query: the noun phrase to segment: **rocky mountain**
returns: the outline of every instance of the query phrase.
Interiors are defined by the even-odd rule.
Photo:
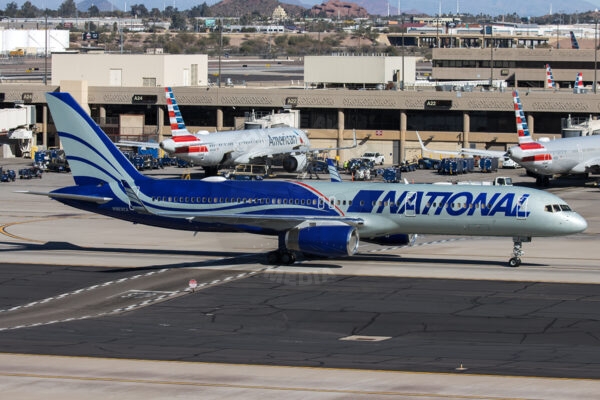
[[[458,8],[458,13],[466,13],[474,15],[481,14],[495,16],[515,13],[523,17],[532,17],[546,15],[551,13],[579,13],[600,8],[600,1],[596,0],[529,0],[525,2],[517,2],[513,0],[421,0],[417,1],[397,0],[353,0],[354,3],[363,7],[372,15],[388,16],[388,3],[390,15],[397,15],[398,5],[402,12],[410,14],[420,14],[437,15],[441,7],[442,14],[456,14]],[[281,0],[289,3],[309,8],[322,3],[314,0]]]
[[[254,13],[265,16],[270,16],[275,9],[279,4],[283,8],[290,17],[301,17],[306,11],[305,7],[282,2],[275,0],[223,0],[210,7],[213,16],[226,16],[241,17],[245,15],[250,15]]]

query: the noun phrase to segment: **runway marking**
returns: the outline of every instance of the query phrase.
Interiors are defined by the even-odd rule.
[[[102,382],[156,385],[221,388],[292,392],[322,393],[326,393],[350,395],[367,395],[413,397],[447,399],[463,399],[470,400],[474,399],[489,400],[504,400],[508,397],[473,395],[450,394],[422,392],[409,392],[382,390],[369,390],[335,389],[293,386],[252,385],[204,382],[176,380],[155,380],[135,378],[123,378],[95,376],[58,375],[44,374],[0,372],[0,376],[18,378],[27,378],[57,380],[67,380],[83,382]],[[528,398],[509,397],[516,400]]]
[[[6,229],[12,226],[23,224],[38,222],[43,222],[57,219],[70,218],[85,218],[86,216],[69,215],[67,216],[58,216],[29,220],[25,221],[21,221],[0,225],[0,234],[4,235],[13,239],[33,243],[46,243],[46,241],[42,241],[28,238],[12,234],[6,231]]]
[[[45,299],[35,301],[24,305],[14,306],[8,309],[0,309],[0,313],[16,311],[22,308],[26,308],[34,306],[40,304],[44,304],[54,300],[61,300],[67,297],[79,294],[85,291],[90,291],[102,286],[103,287],[109,286],[107,284],[101,285],[102,284],[97,284],[86,288],[82,288],[55,296],[49,297]],[[110,281],[109,283],[112,285],[119,283],[121,283],[133,278],[134,277],[124,278],[117,281]],[[157,273],[162,273],[167,271],[170,269],[165,268],[158,271],[153,271],[148,273],[147,275],[151,275]],[[135,275],[136,278],[145,275]]]
[[[43,241],[32,239],[27,238],[12,234],[6,231],[6,228],[16,225],[33,222],[46,221],[50,219],[37,219],[39,220],[35,220],[16,222],[5,224],[0,226],[0,234],[2,234],[13,239],[34,243],[45,243],[47,242]]]
[[[265,267],[258,270],[239,273],[219,279],[215,279],[210,282],[204,282],[199,284],[195,289],[187,288],[170,292],[161,291],[156,293],[163,293],[152,299],[147,299],[139,303],[132,304],[125,307],[117,308],[107,312],[101,312],[94,315],[87,315],[80,317],[71,317],[60,320],[55,320],[48,322],[39,322],[30,324],[11,327],[0,328],[0,332],[5,331],[38,326],[48,325],[56,323],[67,322],[99,317],[132,311],[158,302],[168,300],[181,295],[192,293],[201,288],[210,287],[219,284],[239,279],[261,273],[267,270],[273,269],[273,267]],[[86,291],[108,286],[107,284],[97,284],[87,288],[79,289],[71,292],[65,293],[55,297],[51,297],[33,302],[20,306],[0,310],[0,314],[16,311],[23,308],[27,308],[39,304],[44,304],[54,300],[63,299],[68,296],[74,295]],[[106,282],[111,285],[122,282],[129,279],[135,279],[169,271],[170,269],[165,268],[157,271],[152,271],[145,274],[139,274],[122,280]]]

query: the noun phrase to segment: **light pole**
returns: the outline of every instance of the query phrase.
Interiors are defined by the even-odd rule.
[[[597,41],[598,31],[598,22],[597,9],[594,14],[595,18],[595,30],[594,51],[594,84],[593,91],[595,95],[597,92],[597,51],[598,45]]]
[[[400,87],[402,91],[404,90],[405,82],[405,44],[404,37],[405,39],[404,32],[405,29],[404,24],[404,15],[403,13],[401,18],[402,24],[402,74],[401,85]]]
[[[221,17],[219,27],[220,38],[219,41],[218,64],[218,87],[221,88],[221,59],[222,55],[223,39],[223,21]]]
[[[493,84],[494,61],[493,54],[494,47],[493,34],[493,26],[490,26],[490,47],[491,51],[490,64],[490,90],[492,90]]]

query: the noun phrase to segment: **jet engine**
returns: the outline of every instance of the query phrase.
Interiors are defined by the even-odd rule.
[[[289,173],[302,171],[307,165],[307,158],[305,154],[296,154],[292,155],[289,155],[284,158],[282,164],[285,171]]]
[[[336,224],[319,225],[314,223],[304,223],[292,229],[286,233],[285,240],[285,244],[288,249],[319,256],[330,257],[351,256],[357,252],[359,243],[359,236],[356,227],[350,226],[342,223]]]
[[[417,235],[415,234],[394,234],[392,235],[386,235],[367,239],[363,239],[363,241],[380,245],[393,246],[406,245],[410,244],[412,245],[416,239]]]

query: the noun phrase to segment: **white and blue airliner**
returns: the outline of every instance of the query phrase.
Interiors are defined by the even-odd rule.
[[[464,235],[513,237],[514,248],[508,265],[517,266],[521,263],[522,243],[532,238],[568,235],[584,231],[587,227],[586,221],[560,198],[544,191],[516,186],[482,186],[348,182],[258,181],[232,181],[217,177],[195,180],[157,179],[141,175],[69,93],[51,92],[45,96],[73,174],[75,185],[58,189],[49,193],[41,193],[70,206],[120,219],[159,227],[204,232],[241,232],[279,236],[278,249],[268,253],[269,263],[286,264],[295,262],[298,253],[324,257],[350,256],[357,253],[360,241],[382,244],[404,245],[410,243],[415,234]]]

